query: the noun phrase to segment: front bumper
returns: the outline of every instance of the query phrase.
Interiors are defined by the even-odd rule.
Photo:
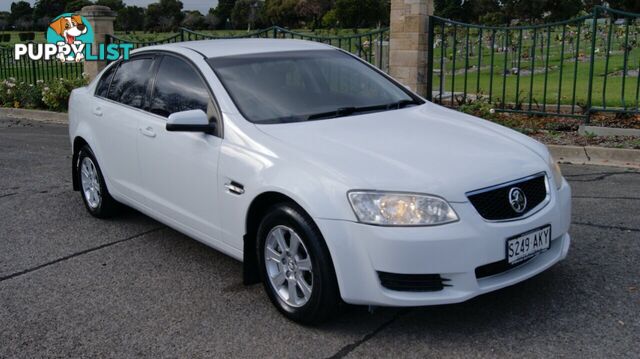
[[[339,220],[315,219],[328,245],[334,265],[342,298],[346,303],[391,306],[416,306],[455,303],[520,282],[545,270],[566,257],[570,244],[569,230],[571,214],[571,189],[564,180],[562,187],[557,191],[553,187],[550,201],[542,210],[527,218],[509,222],[496,223],[484,221],[469,202],[451,204],[460,218],[459,222],[435,227],[380,227]],[[507,238],[551,223],[552,231],[552,240],[550,249],[521,265],[498,274],[478,279],[475,273],[475,268],[506,259],[505,244]],[[401,274],[438,274],[450,280],[447,287],[439,291],[427,292],[413,292],[390,290],[381,285],[377,272],[385,272]]]

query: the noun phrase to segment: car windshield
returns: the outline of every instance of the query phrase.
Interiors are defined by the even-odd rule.
[[[423,103],[424,102],[371,68],[349,55],[337,50],[314,50],[265,53],[212,58],[208,61],[241,112],[250,121],[258,124],[297,122],[346,116],[355,114],[390,110]]]

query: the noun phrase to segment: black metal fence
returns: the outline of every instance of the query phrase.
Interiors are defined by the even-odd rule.
[[[341,36],[325,36],[295,32],[276,26],[269,28],[235,36],[220,36],[193,31],[182,27],[178,33],[159,40],[147,41],[139,41],[111,35],[107,35],[105,43],[131,43],[136,48],[155,45],[179,42],[212,39],[245,38],[290,38],[321,42],[332,45],[353,53],[386,71],[388,64],[388,51],[389,29],[385,28],[364,33]],[[18,81],[22,81],[35,84],[39,80],[47,81],[59,78],[67,78],[72,79],[81,77],[83,72],[83,63],[65,63],[55,60],[48,61],[42,60],[32,60],[24,56],[19,60],[15,60],[13,47],[0,47],[0,80],[14,78]]]
[[[496,111],[584,118],[588,121],[590,114],[597,112],[639,113],[640,81],[640,15],[596,6],[590,15],[560,22],[528,26],[497,27],[467,24],[432,16],[429,22],[428,47],[434,50],[429,52],[427,76],[428,99],[450,106],[459,106],[468,102],[481,99],[492,103]]]
[[[63,63],[57,60],[48,61],[44,60],[32,60],[26,57],[22,57],[19,61],[14,59],[14,47],[6,47],[0,46],[0,80],[14,78],[18,81],[31,83],[35,84],[38,80],[47,81],[59,78],[78,78],[82,76],[83,70],[83,64],[74,62],[68,63]]]
[[[137,41],[107,34],[106,43],[131,43],[136,48],[155,45],[179,42],[215,39],[252,38],[267,38],[298,39],[319,42],[331,45],[352,53],[367,61],[385,71],[388,71],[389,41],[389,28],[384,28],[364,33],[339,36],[327,36],[296,32],[276,26],[239,35],[223,36],[198,32],[184,28],[180,28],[178,33],[160,40],[148,41]]]

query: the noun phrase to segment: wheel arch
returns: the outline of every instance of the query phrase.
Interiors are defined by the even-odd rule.
[[[80,191],[80,185],[78,179],[77,166],[78,156],[81,148],[86,145],[88,146],[88,142],[84,138],[80,136],[76,136],[73,141],[72,150],[73,155],[72,156],[72,182],[74,191]]]
[[[289,196],[281,192],[271,190],[261,193],[254,198],[248,208],[245,223],[245,234],[243,238],[243,281],[245,285],[260,283],[260,278],[258,264],[258,260],[255,249],[256,245],[258,228],[262,219],[269,208],[277,204],[286,203],[292,204],[300,210],[302,214],[308,217],[313,225],[317,226],[309,213],[300,203]],[[329,250],[329,255],[332,265],[333,261]]]

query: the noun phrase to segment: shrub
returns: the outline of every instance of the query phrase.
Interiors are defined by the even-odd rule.
[[[42,100],[49,109],[56,111],[66,111],[68,107],[68,101],[72,90],[79,87],[85,86],[87,83],[87,77],[83,76],[82,78],[71,80],[62,78],[51,82],[42,88]]]
[[[476,101],[469,101],[460,105],[458,108],[459,111],[478,117],[485,119],[492,120],[496,119],[495,111],[492,104],[485,100],[479,97]]]
[[[34,109],[35,108],[43,108],[44,104],[42,100],[43,81],[39,81],[35,85],[30,83],[22,82],[17,82],[14,78],[10,78],[0,83],[0,103],[3,107],[24,108]]]
[[[0,81],[0,106],[14,108],[41,109],[47,109],[57,111],[65,111],[68,106],[68,101],[71,91],[76,88],[87,85],[87,78],[83,77],[75,80],[63,79],[57,79],[46,83],[39,79],[36,84],[24,82],[19,82],[14,78],[10,78],[6,80]]]
[[[18,34],[18,35],[21,42],[29,41],[33,41],[35,38],[35,33],[31,32],[22,32]]]

